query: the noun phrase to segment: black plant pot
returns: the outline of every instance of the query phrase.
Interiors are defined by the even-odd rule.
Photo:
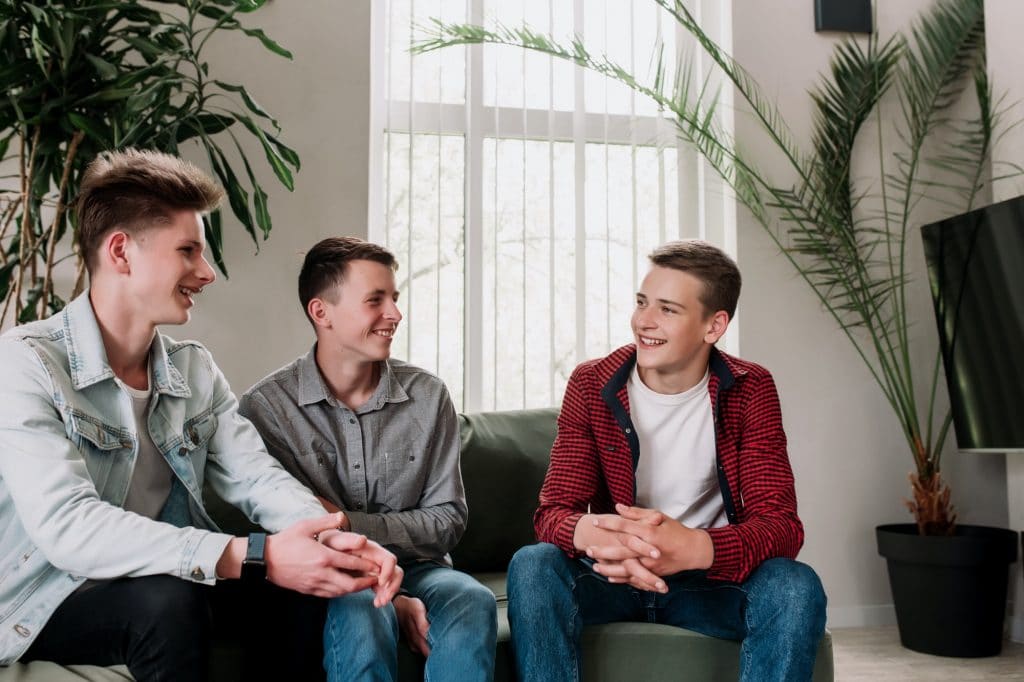
[[[1009,530],[979,526],[959,525],[955,536],[920,536],[915,524],[893,524],[876,527],[879,554],[887,559],[901,643],[909,649],[934,655],[960,657],[980,657],[999,655],[1002,645],[1009,565],[1016,560],[1018,533]]]

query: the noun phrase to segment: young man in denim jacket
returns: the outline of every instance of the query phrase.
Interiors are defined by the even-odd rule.
[[[223,191],[194,166],[161,153],[129,151],[106,154],[87,168],[77,200],[78,240],[90,277],[90,288],[54,317],[7,331],[0,343],[0,665],[44,659],[64,664],[126,665],[136,680],[204,680],[208,650],[206,586],[225,578],[251,577],[310,594],[336,596],[371,588],[376,605],[384,606],[397,591],[402,577],[393,555],[360,535],[338,531],[339,515],[326,515],[314,496],[268,455],[255,428],[237,413],[237,401],[207,350],[195,342],[177,342],[157,331],[157,325],[187,323],[195,296],[216,277],[205,257],[202,213],[215,208]],[[223,498],[274,534],[239,538],[220,533],[203,508],[202,489],[206,479]]]
[[[577,367],[567,386],[535,523],[539,543],[517,551],[509,568],[510,623],[515,660],[522,680],[579,680],[581,632],[585,625],[622,621],[652,621],[741,642],[740,680],[808,681],[825,621],[825,596],[814,570],[794,560],[803,540],[778,397],[771,375],[764,368],[715,349],[735,311],[742,281],[737,266],[725,253],[705,242],[692,240],[666,244],[650,255],[651,267],[637,295],[631,324],[635,343]]]
[[[324,664],[329,682],[396,679],[399,625],[409,644],[427,657],[425,675],[428,680],[489,681],[493,675],[496,633],[496,605],[493,593],[470,576],[453,569],[448,554],[464,532],[468,514],[459,463],[460,445],[458,419],[444,383],[430,372],[389,357],[393,335],[402,316],[398,308],[394,255],[380,246],[347,236],[322,240],[307,252],[299,277],[299,297],[317,338],[310,352],[257,383],[242,397],[240,410],[257,426],[273,456],[321,497],[326,509],[342,512],[343,528],[365,534],[395,553],[405,570],[402,595],[391,606],[377,610],[364,593],[330,599],[323,636]]]

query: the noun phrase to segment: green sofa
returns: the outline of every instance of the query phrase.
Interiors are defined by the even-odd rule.
[[[468,530],[453,554],[455,566],[471,573],[495,592],[498,604],[499,629],[495,681],[503,682],[514,679],[508,636],[505,570],[515,550],[534,541],[532,518],[555,432],[556,409],[543,409],[461,415],[462,468],[470,512]],[[644,623],[619,623],[587,628],[584,634],[584,676],[588,681],[737,680],[739,643],[710,638],[673,627]],[[243,679],[243,642],[237,620],[248,612],[240,605],[247,599],[236,580],[217,588],[214,617],[215,644],[210,677],[217,682]],[[124,667],[104,668],[81,666],[62,668],[46,662],[0,668],[0,682],[130,681]],[[213,497],[207,503],[215,519],[228,531],[243,535],[252,527],[243,516]],[[832,642],[827,632],[819,647],[814,682],[833,680]],[[403,646],[400,650],[399,670],[403,680],[421,679],[422,661]]]

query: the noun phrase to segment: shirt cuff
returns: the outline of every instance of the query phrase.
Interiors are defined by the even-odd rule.
[[[182,561],[179,567],[179,577],[190,581],[207,585],[214,585],[217,579],[216,566],[234,536],[226,534],[197,530],[193,536],[187,541]]]

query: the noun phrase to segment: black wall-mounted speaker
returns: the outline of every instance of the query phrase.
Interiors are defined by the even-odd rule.
[[[832,31],[870,34],[872,30],[872,21],[871,0],[815,0],[815,30],[819,32],[824,31]]]

